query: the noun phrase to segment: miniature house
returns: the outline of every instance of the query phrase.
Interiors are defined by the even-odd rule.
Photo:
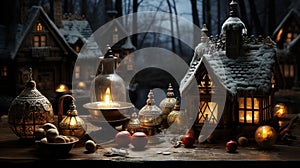
[[[199,132],[206,122],[217,125],[216,129],[227,129],[239,134],[243,133],[252,135],[253,131],[257,126],[270,121],[273,117],[273,110],[274,104],[273,100],[274,92],[281,86],[282,80],[280,70],[276,56],[275,44],[268,36],[267,38],[250,36],[246,35],[247,30],[244,24],[237,15],[237,8],[238,4],[233,0],[230,4],[230,17],[224,22],[220,36],[208,37],[205,25],[202,30],[201,42],[196,46],[193,58],[189,69],[180,84],[180,91],[182,95],[182,99],[186,102],[186,110],[189,116],[197,115],[192,128]],[[198,92],[191,92],[192,88],[197,88]]]
[[[275,30],[272,36],[276,43],[277,43],[279,64],[280,64],[281,69],[285,82],[285,89],[292,89],[298,87],[300,83],[300,79],[299,74],[300,74],[300,70],[298,66],[300,64],[300,60],[298,57],[299,53],[300,53],[299,49],[300,27],[300,17],[299,12],[295,9],[291,9],[278,26]]]

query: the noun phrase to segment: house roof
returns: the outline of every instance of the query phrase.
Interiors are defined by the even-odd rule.
[[[8,27],[5,25],[0,25],[0,58],[2,58],[6,56],[8,56],[9,52],[7,44],[8,38],[7,36],[8,32]]]
[[[62,20],[62,23],[63,27],[59,29],[61,33],[65,38],[69,44],[73,44],[77,42],[79,39],[85,43],[90,36],[91,36],[92,32],[91,26],[87,20],[83,19],[84,20]]]
[[[298,25],[300,26],[300,15],[299,11],[293,8],[294,9],[291,9],[288,13],[282,20],[275,30],[272,35],[272,39],[276,39],[276,37],[281,28],[285,26],[285,24],[289,24],[288,22],[291,18],[295,17]]]
[[[14,48],[11,52],[12,54],[10,55],[14,58],[22,43],[27,34],[30,32],[31,28],[33,25],[35,20],[36,20],[40,17],[44,18],[45,22],[50,26],[48,28],[53,30],[53,31],[56,35],[58,37],[58,41],[64,46],[63,50],[64,49],[66,53],[71,52],[72,54],[77,56],[77,53],[71,48],[66,40],[57,27],[48,16],[41,6],[32,6],[28,14],[27,20],[23,25],[21,24],[18,25],[16,37],[16,43]]]
[[[251,37],[253,41],[249,40],[247,44],[243,45],[244,54],[243,54],[236,58],[231,58],[227,57],[226,52],[220,45],[219,49],[212,40],[209,41],[211,50],[204,53],[200,53],[198,48],[195,49],[196,54],[194,55],[199,56],[199,59],[194,59],[194,62],[192,62],[189,70],[181,82],[181,92],[188,88],[196,74],[202,63],[205,67],[209,73],[213,73],[212,75],[217,78],[217,81],[224,86],[229,93],[234,94],[242,93],[243,94],[264,94],[268,93],[271,89],[271,79],[274,66],[277,64],[276,53],[274,46],[270,46],[270,37],[260,41]]]

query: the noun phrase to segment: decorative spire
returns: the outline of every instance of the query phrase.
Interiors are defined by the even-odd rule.
[[[152,90],[150,90],[148,94],[148,98],[146,102],[147,104],[148,105],[155,105],[154,95]]]
[[[167,90],[167,97],[169,98],[173,98],[174,96],[173,88],[170,82]]]
[[[238,2],[237,4],[236,0],[232,0],[230,4],[230,9],[229,16],[232,17],[238,17]]]
[[[203,26],[201,30],[201,42],[206,43],[204,42],[208,42],[209,39],[208,34],[208,30],[206,24],[203,24]]]

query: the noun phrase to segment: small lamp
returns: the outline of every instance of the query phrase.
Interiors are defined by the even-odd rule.
[[[75,99],[73,96],[66,94],[60,98],[59,104],[60,106],[58,115],[62,117],[62,113],[63,101],[65,97],[71,97],[72,99],[72,101],[70,105],[70,109],[67,112],[67,116],[65,116],[61,121],[60,119],[58,120],[59,126],[59,132],[64,135],[73,136],[80,138],[81,138],[85,135],[86,131],[86,125],[83,120],[79,117],[76,109],[76,105],[74,103]]]
[[[63,93],[67,92],[68,90],[69,92],[69,88],[64,84],[58,84],[60,85],[56,88],[56,92]]]

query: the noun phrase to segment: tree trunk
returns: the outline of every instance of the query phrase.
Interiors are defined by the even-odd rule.
[[[132,41],[133,45],[137,47],[138,49],[137,40],[137,33],[136,35],[137,29],[137,15],[135,14],[133,14],[132,23],[132,30],[133,34],[132,37]],[[132,7],[133,11],[131,12],[135,13],[138,12],[138,0],[133,0],[133,9]]]
[[[174,32],[173,21],[172,12],[173,14],[171,4],[169,0],[167,0],[168,7],[170,16],[170,25],[171,33],[171,37],[172,51],[175,52],[176,48],[175,50],[175,45]]]
[[[197,0],[190,0],[192,9],[192,12],[193,24],[197,26],[198,27],[200,27],[199,15],[198,13],[197,4]],[[193,46],[195,46],[197,42],[197,40],[195,40],[199,37],[194,37],[193,35],[194,40],[193,38],[193,44],[194,42]],[[193,30],[194,32],[195,35],[196,33],[195,31],[197,30]]]
[[[255,2],[254,0],[249,0],[250,8],[250,12],[252,17],[253,16],[254,25],[256,29],[256,34],[259,35],[264,35],[261,33],[263,33],[259,18],[257,12]]]

